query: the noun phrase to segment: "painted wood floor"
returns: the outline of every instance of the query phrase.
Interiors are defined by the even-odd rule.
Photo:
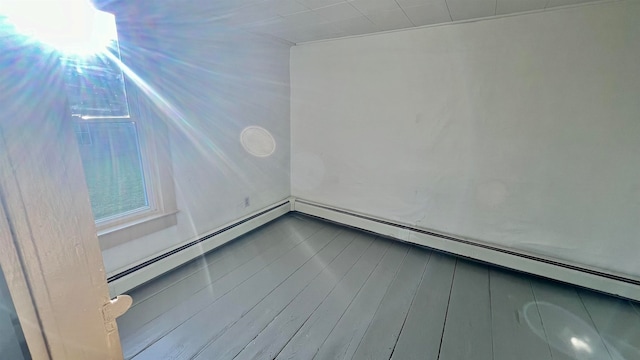
[[[134,305],[118,322],[126,359],[412,359],[473,360],[558,359],[640,359],[640,306],[626,301],[404,244],[303,216],[289,214],[201,258],[132,291]]]

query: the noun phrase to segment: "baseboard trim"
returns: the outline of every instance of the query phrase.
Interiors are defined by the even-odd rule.
[[[531,274],[563,282],[633,300],[640,301],[640,281],[615,274],[606,273],[596,270],[536,255],[527,254],[504,248],[471,240],[427,230],[387,220],[297,198],[291,199],[292,211],[320,218],[367,231],[387,237],[472,259]]]
[[[275,219],[288,213],[292,210],[292,198],[288,198],[213,230],[190,241],[144,260],[137,264],[107,277],[111,297],[122,294],[150,280],[163,274],[235,239]]]
[[[536,255],[523,253],[450,235],[422,229],[408,225],[298,198],[290,197],[209,232],[184,244],[144,260],[133,266],[118,272],[108,277],[109,290],[112,297],[126,292],[144,283],[192,260],[292,211],[326,220],[370,232],[393,239],[426,247],[436,250],[559,281],[633,300],[640,301],[640,280],[625,277],[618,274],[612,274]]]

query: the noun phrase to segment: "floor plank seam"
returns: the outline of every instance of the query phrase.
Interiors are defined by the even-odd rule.
[[[229,242],[224,244],[217,248],[211,250],[200,255],[200,258],[205,258],[206,267],[200,267],[195,271],[174,282],[169,286],[149,296],[143,300],[133,305],[132,308],[172,286],[223,260],[224,258],[224,254],[232,252],[240,252],[245,251],[257,242],[262,238],[272,236],[276,229],[277,222],[264,224],[265,228],[260,227]],[[170,271],[177,271],[200,259],[196,258]],[[218,254],[217,258],[210,262],[208,262],[207,257],[215,255]],[[324,226],[318,226],[318,232],[322,227]],[[263,234],[259,233],[264,230]],[[276,245],[274,244],[269,247]]]
[[[271,294],[275,291],[309,261],[313,260],[322,249],[320,249],[317,253],[303,264],[279,284],[275,286],[273,290],[251,308],[242,314],[238,319],[228,326],[215,337],[213,338],[204,345],[193,358],[197,358],[199,354],[203,352],[208,346],[222,336],[223,336],[226,331],[245,317],[252,310],[258,306]],[[348,242],[344,248],[328,263],[297,293],[292,297],[289,301],[274,317],[274,319],[285,310],[287,306],[317,278],[321,275],[323,271],[337,259],[349,246],[355,239],[355,234]],[[339,235],[343,233],[343,231],[339,231],[336,235],[325,247],[327,246],[337,239]],[[266,328],[267,324],[263,329]]]
[[[210,267],[219,262],[223,258],[221,258],[207,265],[206,267],[192,273],[167,287],[138,303],[138,305],[141,304],[155,296],[161,294],[166,291],[168,291],[174,286],[178,285],[180,282],[188,280],[191,277],[196,275],[202,271],[210,272]],[[223,276],[232,272],[261,255],[257,252],[256,255],[250,258],[246,261],[242,263],[237,264],[237,266],[230,268]],[[193,294],[195,294],[211,285],[223,277],[214,280],[206,283],[201,287],[196,290]],[[159,315],[145,322],[142,326],[143,326],[163,315],[164,314],[159,314]],[[272,247],[280,244],[276,242],[264,250],[266,251]],[[258,239],[253,239],[249,244],[253,243]],[[245,246],[240,247],[242,248],[236,250],[244,249]],[[135,308],[133,306],[129,311],[131,311]],[[171,308],[166,311],[169,311],[173,308]]]
[[[359,261],[362,257],[373,244],[375,240],[371,240],[369,244],[361,253],[354,262],[349,268],[333,286],[329,290],[323,298],[313,310],[309,314],[306,318],[296,330],[293,334],[292,339],[297,333],[305,324],[317,309],[321,306],[323,302],[333,291],[347,275]],[[296,295],[272,320],[272,321],[263,328],[245,347],[234,356],[234,359],[250,344],[263,333],[276,318],[295,300],[297,296]],[[281,352],[283,351],[286,346],[286,342],[279,351],[275,354],[274,359],[278,357]]]
[[[333,243],[341,232],[345,231],[342,229],[337,229],[331,238],[331,235],[327,236],[329,240],[312,253],[308,259],[301,264],[280,282],[275,285],[262,299],[268,296],[284,282],[312,259],[325,249],[328,245]],[[263,267],[258,271],[249,277],[246,281],[261,273],[268,267],[276,263],[281,259],[296,249],[309,241],[317,232],[314,233],[305,240],[298,243],[292,248],[284,254],[282,254],[269,264]],[[223,296],[220,297],[192,316],[186,321],[181,323],[180,326],[194,318],[195,316],[213,308],[213,307]],[[240,285],[246,283],[244,281],[237,285],[230,291],[226,292],[225,295],[237,289]],[[245,314],[256,306],[255,303],[248,311],[244,311],[241,316]],[[228,324],[222,328],[222,332],[226,331],[229,325]],[[326,226],[319,230],[325,229],[330,229],[334,227]],[[170,332],[162,336],[164,337],[168,336]],[[202,347],[197,350],[197,352],[201,351]],[[173,328],[172,331],[174,331],[178,328]]]
[[[445,332],[449,308],[451,301],[451,297],[453,286],[455,279],[456,271],[458,263],[458,259],[456,257],[455,261],[452,279],[450,287],[449,295],[448,299],[447,306],[445,313],[445,321],[440,338],[440,341],[437,358],[440,359],[441,352],[444,335]]]
[[[413,295],[412,300],[409,306],[409,308],[403,320],[403,322],[395,342],[392,350],[389,356],[389,359],[392,359],[399,339],[404,329],[407,320],[416,299],[417,294],[424,279],[427,269],[427,267],[432,258],[433,252],[430,251],[429,257],[427,260],[419,281],[415,291]]]
[[[542,331],[545,337],[544,341],[548,346],[550,357],[552,360],[554,358],[553,351],[552,351],[548,336],[547,331],[544,324],[544,320],[539,308],[538,304],[539,304],[534,290],[533,285],[529,279],[529,283],[533,297],[535,306],[542,326]]]
[[[305,329],[316,313],[325,303],[330,297],[334,295],[334,291],[340,287],[350,274],[350,272],[346,272],[340,281],[336,282],[313,310],[309,312],[307,316],[300,325],[292,334],[286,343],[282,345],[282,346],[272,358],[280,358],[283,351],[285,351],[293,339],[297,337],[299,333]],[[384,243],[384,251],[380,254],[377,265],[390,248],[389,244]],[[370,245],[367,249],[371,248],[379,239],[379,238],[372,237]],[[364,279],[359,289],[363,286],[367,279]],[[350,302],[347,306],[354,300],[356,295],[354,294]],[[314,356],[320,348],[318,344],[315,353],[314,351]],[[326,341],[330,333],[330,330],[324,339]],[[374,269],[371,269],[368,276],[370,276]],[[358,260],[353,266],[360,264]],[[338,319],[333,327],[337,326]]]
[[[321,301],[316,308],[310,313],[302,324],[298,327],[289,340],[290,340],[302,329],[309,319],[313,314],[320,306],[322,303]],[[287,341],[282,348],[273,356],[273,360],[277,359],[285,348],[288,343]],[[235,359],[237,358],[237,354],[234,358]],[[241,354],[242,352],[238,353]]]
[[[338,238],[338,236],[345,230],[341,230],[336,233],[334,237],[323,246],[317,250],[315,254],[299,266],[292,272],[283,280],[279,283],[270,291],[258,302],[249,309],[242,313],[240,317],[236,322],[243,317],[254,308],[262,301],[275,291],[277,288],[285,282],[306,264],[310,261],[315,258],[315,256],[328,246],[330,244]],[[214,339],[210,341],[197,352],[199,353],[206,348],[206,346],[223,334],[231,325],[229,325],[219,334]]]
[[[214,304],[220,299],[254,277],[267,267],[276,262],[292,251],[299,246],[307,241],[316,234],[323,229],[329,226],[321,226],[318,230],[314,232],[310,235],[287,251],[276,258],[272,261],[268,263],[263,266],[250,276],[237,284],[235,286],[219,296],[215,301],[209,304],[172,328],[163,335],[148,344],[141,350],[134,355],[129,358],[134,359],[141,354],[146,350],[183,324],[185,323]]]
[[[472,358],[491,360],[527,358],[558,360],[588,357],[603,359],[640,359],[640,303],[595,293],[588,290],[488,265],[479,265],[457,256],[426,250],[334,224],[304,217],[280,221],[275,227],[264,226],[255,236],[246,236],[213,250],[134,289],[130,294],[141,299],[118,322],[126,359],[236,360],[253,359],[414,359],[454,360]]]
[[[333,243],[344,230],[339,230],[336,234],[329,242],[323,246],[311,257],[299,266],[290,274],[283,280],[279,283],[269,292],[256,304],[249,309],[242,313],[241,318],[244,316],[259,304],[263,300],[273,293],[280,286],[290,278],[298,271],[309,262],[313,260],[321,251]],[[344,248],[340,252],[344,251]]]
[[[312,358],[314,360],[317,354],[324,344],[329,337],[331,333],[340,322],[343,317],[353,302],[358,296],[364,286],[378,267],[382,261],[382,260],[387,253],[391,247],[387,247],[383,255],[378,263],[367,277],[353,297],[347,305],[341,315],[333,326],[331,331],[329,331],[327,336],[321,344],[317,348]],[[374,241],[384,240],[379,237],[375,237]]]
[[[258,239],[258,237],[252,238],[245,244],[241,244],[242,240],[251,235],[246,233],[242,238],[232,240],[232,241],[208,252],[201,255],[202,258],[205,258],[206,263],[206,258],[209,254],[220,253],[220,255],[213,261],[209,263],[204,267],[199,268],[193,272],[188,274],[185,276],[158,291],[153,293],[142,300],[136,302],[131,306],[130,310],[133,310],[137,306],[143,303],[153,297],[159,294],[194,275],[202,271],[223,260],[223,253],[234,251],[241,251],[253,245]],[[198,258],[196,258],[170,271],[179,271],[183,268],[198,260]],[[273,228],[265,229],[266,231],[272,232]],[[268,233],[264,235],[270,235]]]
[[[609,350],[610,345],[605,340],[592,316],[585,304],[581,294],[580,291],[578,291],[574,289],[574,290],[576,294],[587,314],[596,333],[597,333],[601,340],[607,352],[612,359],[614,359],[613,354],[612,355],[610,348]]]
[[[385,292],[377,306],[375,311],[372,317],[372,319],[369,323],[360,342],[356,348],[355,354],[356,355],[362,341],[369,330],[373,321],[378,313],[378,312],[383,301],[389,292],[391,286],[396,280],[402,266],[406,260],[408,255],[412,248],[409,248],[397,268],[393,278],[389,284]]]

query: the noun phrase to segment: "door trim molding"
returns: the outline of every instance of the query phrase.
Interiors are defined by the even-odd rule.
[[[0,264],[2,268],[11,299],[13,303],[27,346],[31,358],[38,359],[49,359],[50,355],[44,334],[41,330],[41,321],[36,306],[33,301],[31,291],[23,270],[22,260],[13,240],[14,236],[5,211],[6,205],[2,195],[0,192]],[[0,155],[0,167],[5,165],[4,158]],[[2,142],[1,133],[0,135],[0,142]],[[1,179],[0,183],[6,184]]]

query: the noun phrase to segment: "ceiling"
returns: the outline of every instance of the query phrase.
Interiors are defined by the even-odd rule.
[[[270,35],[290,42],[296,43],[407,28],[494,16],[536,10],[542,10],[556,7],[591,2],[595,0],[236,0],[229,3],[219,20],[227,25],[244,28],[253,32]]]

